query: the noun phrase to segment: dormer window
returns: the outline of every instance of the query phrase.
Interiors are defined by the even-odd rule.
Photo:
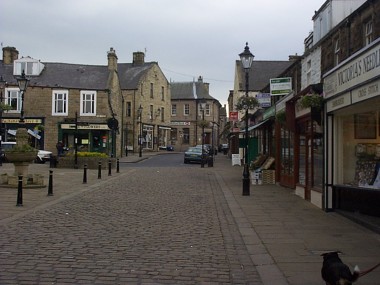
[[[31,58],[29,57],[25,57],[27,58],[22,58],[14,61],[14,68],[13,75],[21,75],[23,70],[25,73],[25,75],[30,76],[36,76],[40,75],[40,74],[44,68],[44,64],[43,64],[39,61]]]

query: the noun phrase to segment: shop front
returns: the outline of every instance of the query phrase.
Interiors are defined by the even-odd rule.
[[[62,123],[60,126],[60,133],[58,141],[62,141],[64,147],[72,151],[77,147],[77,150],[83,152],[98,152],[105,153],[110,155],[113,150],[112,133],[107,124],[85,123],[82,122],[77,125],[70,123]],[[78,139],[75,141],[75,137]]]
[[[29,144],[33,147],[39,149],[44,149],[44,142],[45,138],[44,131],[44,118],[25,118],[25,126],[29,135]],[[8,141],[16,141],[16,136],[17,130],[19,126],[19,118],[9,118],[3,117],[1,121],[0,128],[0,133],[1,141],[5,142]]]
[[[326,174],[325,199],[324,203],[326,210],[337,209],[371,215],[380,216],[380,88],[380,38],[371,45],[355,54],[342,64],[324,76],[324,86],[326,102],[327,122],[325,131],[328,135],[326,153]]]

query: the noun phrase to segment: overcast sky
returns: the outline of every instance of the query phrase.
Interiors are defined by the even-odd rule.
[[[288,56],[296,54],[302,55],[304,50],[303,41],[313,29],[312,18],[315,10],[319,9],[326,0],[135,0],[0,0],[0,41],[3,47],[8,46],[16,47],[21,56],[28,56],[46,62],[54,62],[103,65],[107,65],[107,52],[112,46],[116,51],[119,62],[132,62],[132,52],[141,51],[146,53],[146,61],[157,61],[168,80],[178,82],[191,81],[202,75],[205,82],[210,83],[210,95],[219,100],[221,104],[226,104],[229,92],[233,87],[235,60],[239,59],[238,54],[244,50],[245,42],[249,43],[250,50],[255,56],[255,60],[288,60]]]

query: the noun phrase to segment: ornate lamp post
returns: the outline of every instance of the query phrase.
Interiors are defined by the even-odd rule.
[[[206,103],[203,99],[200,103],[200,105],[202,113],[202,155],[201,164],[201,168],[204,168],[204,163],[205,165],[204,158],[204,130],[205,126],[204,117],[204,112],[206,107]]]
[[[0,76],[0,103],[1,107],[0,112],[0,166],[2,166],[2,142],[3,138],[2,135],[3,131],[2,124],[3,106],[2,104],[3,102],[3,90],[5,86],[6,82],[3,78],[4,77]]]
[[[249,176],[248,153],[248,145],[249,141],[248,124],[248,112],[249,106],[245,106],[245,140],[244,157],[244,161],[243,180],[242,178],[243,185],[243,189],[242,196],[250,196],[250,181]],[[254,57],[254,56],[250,51],[248,46],[248,42],[247,42],[243,52],[239,54],[241,61],[243,67],[245,72],[245,95],[248,101],[249,79],[249,73]]]
[[[140,105],[138,109],[138,115],[140,127],[139,138],[139,157],[142,157],[142,130],[143,132],[142,123],[142,115],[143,107]]]
[[[21,106],[20,121],[20,125],[24,125],[25,124],[24,117],[24,94],[27,88],[29,81],[30,80],[25,77],[25,73],[23,69],[21,76],[16,78],[21,94]]]

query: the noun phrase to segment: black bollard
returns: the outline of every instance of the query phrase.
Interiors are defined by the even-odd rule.
[[[111,173],[111,168],[112,164],[111,166],[111,160],[109,160],[108,163],[108,176],[109,176],[113,175]]]
[[[120,171],[119,163],[119,159],[117,159],[117,173],[121,172]]]
[[[101,169],[102,165],[100,160],[98,163],[98,179],[101,179]]]
[[[48,192],[48,196],[53,196],[53,171],[51,170],[49,170],[49,179]]]
[[[21,207],[19,206],[23,206],[23,194],[22,190],[23,191],[22,187],[23,177],[24,176],[20,175],[18,177],[18,189],[17,198],[17,202],[16,206]]]
[[[87,164],[84,164],[83,180],[83,184],[86,184],[87,182]]]

